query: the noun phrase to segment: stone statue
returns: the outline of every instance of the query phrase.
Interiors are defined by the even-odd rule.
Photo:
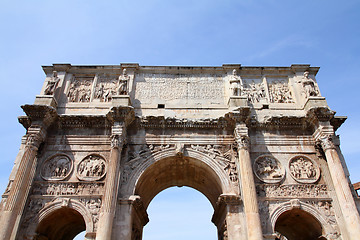
[[[305,71],[301,82],[303,82],[302,83],[306,97],[314,96],[318,96],[319,94],[319,92],[316,85],[315,81],[309,77],[309,71]]]
[[[230,88],[232,96],[241,96],[243,87],[243,84],[241,79],[237,74],[237,73],[236,69],[233,69],[233,75],[231,76],[230,83]]]
[[[127,95],[128,93],[127,84],[128,86],[128,81],[130,78],[131,77],[127,75],[127,72],[125,68],[124,67],[122,74],[123,75],[120,75],[118,79],[117,90],[117,94],[120,95]]]
[[[57,75],[57,71],[53,71],[53,75],[52,76],[47,82],[46,89],[45,87],[44,94],[47,95],[53,95],[55,90],[57,87],[58,83],[60,79]]]

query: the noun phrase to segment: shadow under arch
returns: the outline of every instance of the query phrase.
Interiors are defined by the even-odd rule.
[[[64,198],[59,198],[54,201],[46,204],[44,208],[40,210],[39,214],[37,216],[37,220],[38,224],[34,227],[33,231],[35,235],[34,239],[45,240],[72,240],[76,235],[85,230],[87,234],[88,233],[92,234],[94,231],[94,225],[91,214],[87,208],[80,202],[76,200]]]
[[[315,208],[311,205],[307,203],[302,202],[297,199],[293,199],[278,206],[271,214],[270,218],[272,226],[272,230],[275,232],[278,232],[284,236],[289,240],[320,240],[337,238],[338,234],[334,228],[329,224],[329,219],[322,214]]]

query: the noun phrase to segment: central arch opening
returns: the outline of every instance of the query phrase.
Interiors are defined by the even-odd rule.
[[[162,203],[158,208],[164,210],[164,207],[169,207],[167,214],[163,216],[163,221],[170,223],[180,224],[189,222],[201,207],[196,208],[195,203],[200,201],[204,205],[208,205],[208,210],[204,210],[208,217],[203,217],[198,224],[208,224],[207,229],[213,230],[203,230],[201,234],[208,233],[213,237],[199,238],[192,236],[183,237],[177,239],[217,239],[217,233],[216,226],[211,221],[212,216],[216,207],[216,203],[220,195],[227,191],[222,188],[229,185],[222,182],[227,180],[226,176],[216,168],[214,161],[209,162],[186,156],[174,156],[163,158],[146,167],[136,183],[134,194],[140,196],[144,207],[148,212],[150,220],[146,229],[151,228],[151,223],[153,216],[151,215],[152,207],[149,205],[155,197],[154,206],[158,205],[156,196],[159,194],[159,198]],[[161,239],[161,232],[156,231],[156,238],[150,238],[151,232],[143,234],[142,225],[133,226],[133,232],[137,232],[135,239],[143,239],[147,240],[156,239]],[[176,239],[177,234],[174,234],[162,239]],[[156,219],[156,215],[161,214],[161,210],[155,210],[154,219]],[[162,196],[165,193],[165,199],[169,199],[164,202]],[[177,202],[181,205],[173,205],[172,202]],[[173,211],[175,208],[179,208],[180,212]],[[180,207],[185,207],[185,210],[180,210]],[[166,229],[162,225],[162,232]],[[196,195],[196,198],[192,198],[191,195]],[[183,212],[189,210],[187,214]],[[182,217],[184,213],[187,217]],[[145,235],[145,238],[140,237]]]
[[[143,240],[166,240],[171,239],[175,240],[192,239],[196,239],[217,240],[217,230],[215,225],[210,221],[213,213],[213,209],[210,203],[203,194],[189,187],[171,187],[159,193],[151,202],[147,210],[149,215],[150,221],[144,228],[143,236]]]

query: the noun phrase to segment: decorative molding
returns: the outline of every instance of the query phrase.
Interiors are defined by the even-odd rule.
[[[256,184],[257,193],[259,197],[274,198],[274,199],[279,198],[295,198],[293,197],[300,198],[298,197],[305,198],[329,198],[327,185],[323,184],[316,185],[314,184],[289,184],[285,185],[269,184]]]
[[[138,119],[138,121],[141,127],[148,128],[165,128],[163,127],[170,128],[217,128],[222,129],[228,127],[228,122],[225,118],[221,117],[220,118],[198,119],[188,119],[170,118],[166,118],[163,116],[146,116],[148,117],[143,117]]]

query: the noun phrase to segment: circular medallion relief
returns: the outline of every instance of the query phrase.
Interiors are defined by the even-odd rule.
[[[254,163],[254,171],[256,176],[262,181],[266,183],[277,183],[281,181],[284,178],[285,174],[285,169],[284,169],[279,161],[273,157],[269,155],[264,155],[257,158]]]
[[[305,183],[313,183],[317,181],[319,179],[320,175],[320,170],[316,163],[312,160],[304,156],[296,156],[289,161],[289,167],[290,173],[293,179],[294,179],[298,182]]]
[[[102,179],[106,173],[106,163],[103,157],[102,157],[98,155],[91,154],[93,155],[89,155],[82,160],[78,165],[77,170],[77,177],[81,180],[88,180],[92,181]]]
[[[48,180],[62,180],[68,177],[71,172],[72,172],[73,164],[72,160],[66,155],[62,154],[57,154],[47,159],[43,164],[41,168],[40,174],[43,179]]]

